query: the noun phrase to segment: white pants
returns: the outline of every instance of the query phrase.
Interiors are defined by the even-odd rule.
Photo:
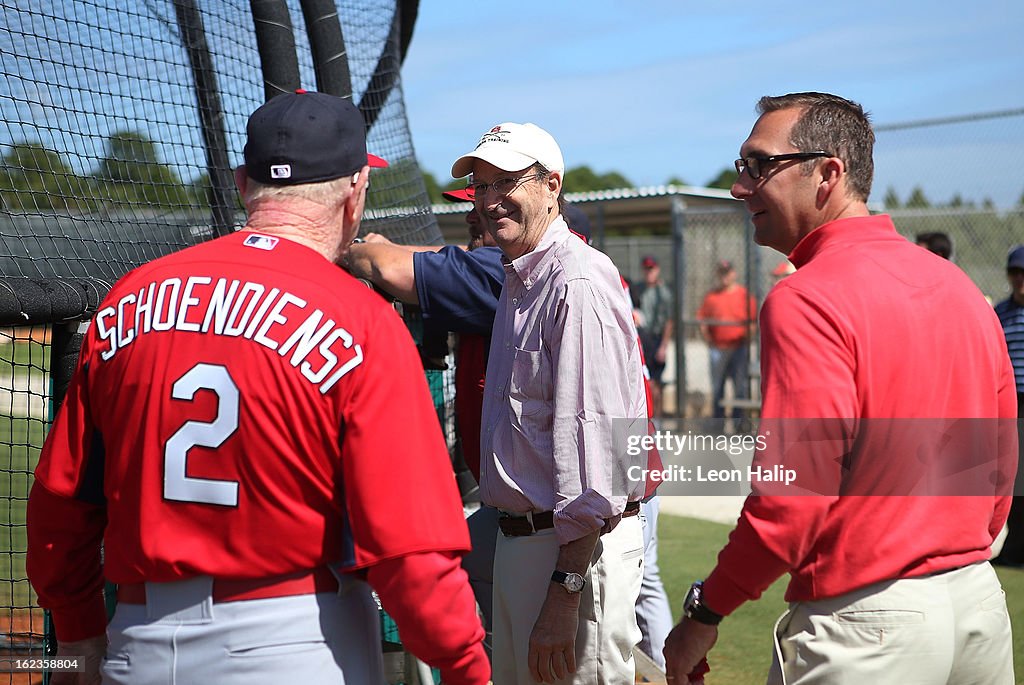
[[[586,586],[582,594],[576,641],[576,673],[556,683],[587,685],[632,685],[635,671],[632,650],[641,638],[634,610],[643,574],[643,539],[639,517],[633,516],[622,519],[613,531],[600,537],[590,567],[585,575]],[[553,528],[529,536],[513,537],[497,536],[494,571],[493,625],[494,635],[492,668],[494,685],[535,685],[530,675],[528,664],[529,639],[543,604],[557,560],[559,546]]]
[[[663,652],[665,640],[674,625],[668,599],[660,575],[657,546],[657,529],[660,506],[660,497],[656,495],[648,501],[642,501],[639,514],[643,528],[645,550],[643,579],[639,597],[635,609],[638,625],[643,635],[639,648],[646,654],[664,671],[665,661]]]
[[[179,582],[147,584],[148,604],[119,604],[108,629],[109,646],[102,668],[103,683],[123,685],[187,685],[213,683],[220,685],[278,685],[289,682],[299,685],[384,684],[378,611],[367,584],[352,578],[343,579],[340,592],[220,603],[212,603],[208,576]]]
[[[878,583],[842,596],[819,601],[794,603],[776,624],[776,653],[767,682],[771,685],[1014,685],[1010,623],[1003,592],[991,564],[984,562],[930,576]]]

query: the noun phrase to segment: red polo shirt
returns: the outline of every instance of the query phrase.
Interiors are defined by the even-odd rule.
[[[1009,504],[1009,485],[952,496],[902,496],[912,491],[900,479],[918,466],[922,453],[906,441],[912,426],[948,419],[1011,419],[1017,415],[1014,378],[999,322],[979,290],[957,266],[915,246],[897,234],[889,216],[847,218],[825,224],[804,238],[789,257],[799,270],[773,288],[766,299],[760,316],[764,425],[780,426],[814,420],[837,431],[814,442],[801,455],[802,477],[835,477],[834,490],[815,496],[770,495],[748,497],[736,527],[704,587],[708,606],[726,615],[747,600],[757,598],[780,574],[792,573],[785,599],[796,602],[837,596],[883,580],[925,575],[988,559],[992,542],[1004,523]],[[1016,472],[1016,443],[999,442],[1003,474]],[[881,426],[901,434],[901,444],[870,436],[867,426]],[[871,474],[874,487],[849,491],[849,474]],[[987,427],[1008,422],[963,422]],[[869,491],[890,496],[859,497]],[[920,445],[932,440],[921,433]]]

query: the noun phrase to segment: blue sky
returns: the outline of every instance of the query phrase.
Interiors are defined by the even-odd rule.
[[[512,4],[423,2],[403,73],[405,101],[419,164],[445,183],[453,159],[474,146],[481,132],[502,121],[532,121],[550,131],[561,144],[568,167],[586,164],[598,172],[619,171],[637,185],[657,185],[674,176],[701,186],[732,162],[755,119],[754,104],[761,95],[806,90],[828,90],[863,103],[876,125],[1024,108],[1024,1],[986,0],[970,3],[942,0],[867,0],[851,3],[725,3],[593,1],[525,0]],[[919,184],[934,201],[946,201],[956,191],[968,199],[993,198],[1000,207],[1015,203],[1024,191],[1024,175],[1017,170],[1024,155],[1024,116],[970,126],[951,126],[878,136],[874,201],[891,185],[904,197]]]

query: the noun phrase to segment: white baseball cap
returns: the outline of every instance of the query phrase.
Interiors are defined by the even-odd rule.
[[[479,159],[489,163],[505,171],[518,171],[539,163],[549,171],[560,173],[564,171],[564,163],[561,151],[554,139],[549,133],[532,123],[509,123],[497,125],[484,134],[473,151],[465,154],[456,160],[452,167],[452,178],[459,178],[469,175],[473,169],[474,160]]]

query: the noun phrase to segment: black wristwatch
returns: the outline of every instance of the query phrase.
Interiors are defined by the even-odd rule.
[[[586,584],[586,582],[582,575],[575,573],[568,573],[556,570],[552,574],[551,578],[552,582],[559,584],[570,594],[576,594],[582,592]]]
[[[684,601],[683,613],[685,617],[706,625],[717,625],[722,621],[723,616],[714,612],[705,605],[703,601],[703,581],[696,581],[691,587]]]

